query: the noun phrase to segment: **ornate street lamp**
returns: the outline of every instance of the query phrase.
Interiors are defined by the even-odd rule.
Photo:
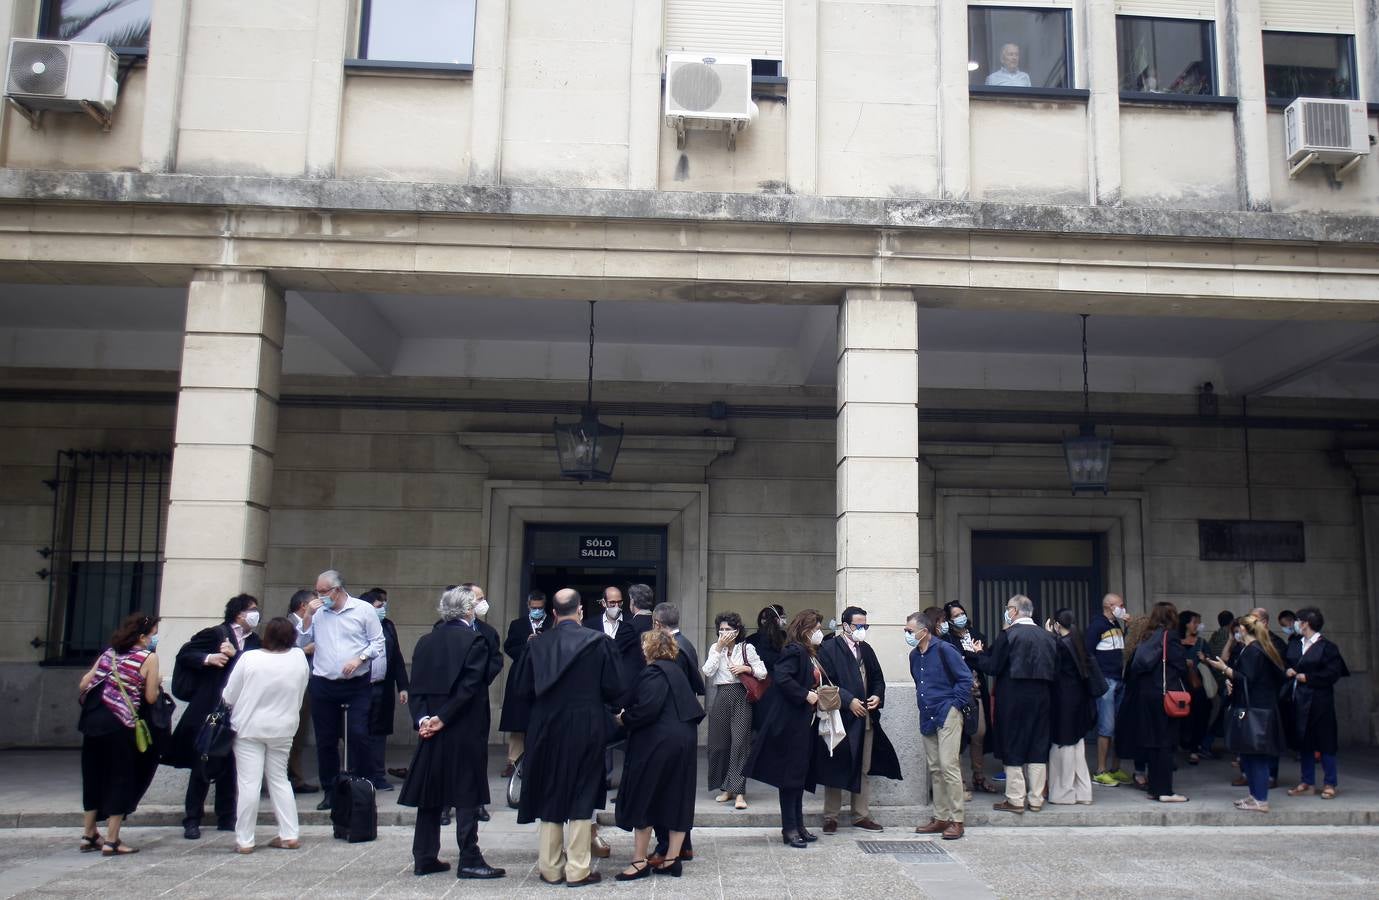
[[[562,425],[557,419],[553,426],[556,448],[562,477],[574,479],[582,483],[586,481],[610,482],[624,433],[623,427],[614,428],[599,421],[592,401],[594,346],[594,301],[590,301],[589,355],[586,404],[578,422]]]
[[[1081,314],[1082,324],[1083,417],[1077,437],[1064,438],[1063,446],[1071,489],[1074,495],[1081,491],[1108,493],[1110,469],[1113,441],[1109,438],[1098,437],[1090,413],[1088,374],[1087,314]]]

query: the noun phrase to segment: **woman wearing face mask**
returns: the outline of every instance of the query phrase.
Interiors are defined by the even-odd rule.
[[[1252,710],[1269,725],[1249,746],[1232,745],[1229,721],[1227,727],[1228,748],[1240,754],[1240,767],[1249,787],[1249,795],[1233,804],[1242,811],[1267,813],[1269,809],[1268,796],[1271,762],[1286,748],[1278,707],[1278,695],[1285,680],[1285,664],[1271,640],[1267,627],[1252,614],[1236,620],[1232,641],[1238,647],[1229,664],[1218,659],[1211,662],[1212,668],[1224,674],[1229,683],[1232,711]]]
[[[80,681],[81,714],[77,728],[83,735],[81,762],[84,823],[80,852],[99,851],[103,856],[128,855],[139,851],[123,844],[119,836],[124,818],[134,811],[152,779],[158,761],[153,750],[139,751],[135,732],[141,709],[157,700],[159,692],[159,659],[155,652],[159,619],[137,612],[125,618],[111,637],[110,646]],[[99,834],[97,821],[108,820],[106,836]]]
[[[372,761],[375,771],[368,776],[378,790],[387,791],[395,790],[386,776],[386,755],[388,738],[393,732],[395,701],[405,706],[408,700],[409,682],[405,658],[401,652],[395,624],[388,617],[388,595],[383,588],[375,588],[361,595],[361,600],[372,605],[378,614],[385,641],[385,653],[371,662],[371,696],[368,730]]]
[[[221,696],[232,711],[231,726],[235,734],[234,753],[238,793],[236,824],[236,850],[242,854],[253,853],[261,785],[266,781],[278,828],[278,835],[267,844],[272,848],[292,850],[299,848],[299,831],[296,804],[286,770],[287,759],[309,677],[304,651],[296,647],[296,630],[289,618],[277,616],[266,624],[261,649],[245,650],[229,677]]]
[[[763,680],[768,671],[751,643],[739,639],[743,629],[741,618],[736,612],[722,612],[715,617],[716,640],[709,648],[702,671],[714,684],[714,698],[709,714],[707,742],[708,787],[720,789],[715,801],[722,803],[735,800],[735,809],[746,809],[745,780],[742,772],[750,747],[752,707],[741,679],[745,674]]]
[[[1201,615],[1191,610],[1182,610],[1179,614],[1179,641],[1185,656],[1186,685],[1192,695],[1190,716],[1184,721],[1181,731],[1181,748],[1188,751],[1187,760],[1190,765],[1197,765],[1200,761],[1199,750],[1211,719],[1211,700],[1207,695],[1200,667],[1208,658],[1207,639],[1201,634],[1202,622]]]
[[[986,636],[972,624],[966,610],[960,602],[951,601],[943,606],[943,616],[939,624],[939,636],[960,651],[965,662],[973,672],[974,688],[972,700],[977,706],[975,718],[976,730],[963,732],[968,744],[971,769],[971,787],[964,789],[965,800],[970,801],[975,790],[995,794],[1003,793],[1003,788],[988,780],[983,773],[986,748],[995,745],[993,728],[990,716],[989,690],[986,678],[975,667],[975,660],[986,644]]]
[[[1333,688],[1338,680],[1351,675],[1338,647],[1321,634],[1325,619],[1319,610],[1307,606],[1296,613],[1301,640],[1289,646],[1289,667],[1285,674],[1291,681],[1284,693],[1291,693],[1296,713],[1296,726],[1300,753],[1301,777],[1298,785],[1288,791],[1289,796],[1311,795],[1316,789],[1315,764],[1319,755],[1323,770],[1323,781],[1320,793],[1321,799],[1333,799],[1337,794],[1338,776],[1337,767],[1338,727]]]
[[[776,605],[761,608],[757,617],[757,630],[749,637],[745,641],[751,645],[770,673],[785,644],[785,620],[782,608]]]
[[[1186,678],[1185,654],[1177,638],[1178,612],[1173,603],[1159,602],[1154,605],[1144,626],[1132,640],[1137,640],[1127,665],[1125,695],[1122,707],[1129,734],[1133,736],[1135,750],[1128,756],[1146,763],[1146,787],[1151,798],[1166,803],[1186,803],[1188,798],[1173,790],[1173,753],[1179,742],[1181,719],[1170,717],[1165,710],[1164,691],[1183,691]],[[1121,738],[1118,720],[1117,739]]]
[[[191,770],[185,797],[184,838],[191,840],[199,839],[205,800],[210,787],[194,745],[196,737],[209,714],[219,705],[223,689],[242,653],[260,647],[260,638],[255,632],[260,619],[258,598],[242,593],[226,601],[223,624],[197,632],[178,652],[172,685],[175,697],[188,703],[173,734],[170,752],[164,762]],[[219,772],[214,773],[215,793],[214,809],[219,831],[234,831],[236,819],[236,778],[233,757],[229,757]]]
[[[1052,743],[1048,773],[1048,802],[1061,805],[1093,803],[1092,782],[1084,745],[1085,735],[1092,729],[1095,698],[1106,692],[1107,684],[1101,669],[1088,655],[1072,610],[1061,608],[1045,626],[1057,639],[1057,676],[1051,692],[1051,719],[1050,736]]]
[[[818,700],[817,689],[822,682],[822,672],[815,655],[823,639],[821,615],[816,610],[806,609],[796,614],[786,629],[786,643],[777,662],[767,694],[775,696],[757,734],[743,775],[779,788],[783,843],[795,848],[803,848],[818,838],[804,827],[802,805],[803,791],[814,791],[814,751],[819,743],[816,739],[815,706]]]

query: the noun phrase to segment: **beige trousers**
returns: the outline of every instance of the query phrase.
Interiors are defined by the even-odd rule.
[[[1086,758],[1084,740],[1079,740],[1075,745],[1067,746],[1052,745],[1051,750],[1048,776],[1049,802],[1059,804],[1090,803],[1093,799],[1091,778]]]
[[[563,823],[541,822],[539,826],[539,850],[538,867],[541,877],[550,882],[557,882],[563,877],[567,883],[581,881],[591,873],[591,822],[586,820]]]
[[[963,718],[956,709],[950,709],[942,726],[932,735],[922,735],[932,785],[933,801],[933,817],[939,821],[964,822],[964,791],[961,770],[961,762],[963,739]]]
[[[1017,766],[1006,766],[1004,770],[1006,775],[1006,801],[1012,805],[1039,808],[1045,803],[1043,794],[1047,775],[1047,764],[1029,764],[1023,767]]]
[[[873,738],[873,729],[868,715],[863,741],[860,789],[858,793],[850,793],[850,808],[855,819],[869,818],[870,783],[867,773],[871,766]],[[842,789],[828,786],[825,790],[824,805],[824,817],[837,819],[842,805]],[[847,751],[845,747],[840,745],[834,752]]]
[[[524,752],[525,744],[525,737],[524,733],[518,732],[512,732],[507,734],[507,762],[511,764],[516,762],[517,758]]]

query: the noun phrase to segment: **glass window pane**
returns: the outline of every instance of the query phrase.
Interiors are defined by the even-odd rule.
[[[104,43],[114,48],[148,48],[153,0],[58,0],[54,20],[50,24],[49,38],[74,41]]]
[[[1210,23],[1202,21],[1117,17],[1120,91],[1127,92],[1195,94],[1211,94],[1215,92],[1211,49],[1212,31]]]
[[[1066,11],[983,7],[969,9],[969,77],[971,85],[1062,88],[1069,87],[1070,53],[1068,45],[1068,21]]]
[[[1300,97],[1354,99],[1356,95],[1351,61],[1353,36],[1345,35],[1325,35],[1266,31],[1262,34],[1266,97],[1290,100]]]
[[[362,54],[365,58],[377,60],[463,64],[473,64],[475,0],[374,0],[369,6],[367,41]]]

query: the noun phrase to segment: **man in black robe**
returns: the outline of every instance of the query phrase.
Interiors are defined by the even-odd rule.
[[[1018,594],[1007,603],[1006,627],[992,644],[974,659],[978,670],[996,677],[995,717],[1000,739],[1000,753],[1006,772],[1006,800],[992,805],[995,810],[1022,814],[1027,807],[1036,811],[1042,808],[1050,747],[1051,691],[1057,676],[1057,639],[1033,621],[1033,602],[1027,597]]]
[[[530,712],[528,703],[518,695],[516,688],[516,673],[531,641],[553,628],[555,619],[546,609],[547,596],[543,591],[534,589],[528,595],[526,607],[521,615],[509,624],[503,650],[512,661],[505,683],[499,729],[507,734],[507,763],[500,776],[508,779],[514,772],[516,761],[523,754],[525,747],[525,734]]]
[[[532,642],[517,671],[516,692],[530,704],[531,711],[526,734],[523,789],[517,819],[520,824],[541,820],[538,870],[543,881],[577,886],[599,882],[602,877],[591,869],[591,817],[606,805],[607,783],[604,767],[604,749],[613,725],[607,706],[618,702],[624,691],[613,643],[595,630],[582,627],[579,592],[566,588],[554,595],[556,624],[550,633]]]
[[[485,687],[491,686],[503,669],[503,655],[499,633],[482,618],[489,613],[489,605],[482,587],[474,583],[465,583],[460,586],[473,592],[476,599],[474,626],[476,630],[483,639],[488,650]],[[479,806],[478,817],[480,822],[488,822],[491,818],[486,806]],[[483,731],[487,732],[490,722],[486,718]]]
[[[843,790],[849,791],[853,826],[868,831],[881,831],[882,827],[870,817],[870,786],[866,776],[882,776],[897,780],[902,778],[898,757],[879,723],[885,696],[884,675],[874,650],[867,644],[867,612],[859,607],[849,605],[841,614],[841,624],[835,636],[820,646],[817,658],[831,682],[840,688],[841,715],[847,735],[845,741],[830,754],[822,747],[816,756],[818,781],[825,785],[823,832],[831,835],[837,832]]]
[[[490,648],[475,627],[475,595],[472,590],[454,586],[442,595],[439,606],[442,621],[418,641],[413,656],[410,710],[420,738],[398,801],[399,805],[417,807],[413,846],[414,872],[419,876],[448,870],[450,866],[438,859],[442,810],[453,806],[459,856],[457,878],[490,879],[504,876],[504,870],[487,865],[477,843],[477,808],[489,801],[487,774],[487,739],[490,714],[487,687]]]
[[[604,588],[600,604],[602,613],[582,619],[583,626],[602,633],[612,641],[615,657],[619,664],[624,690],[629,690],[641,665],[634,671],[629,668],[629,660],[633,654],[640,658],[640,633],[624,611],[625,605],[621,590],[613,585]]]
[[[680,651],[675,661],[681,667],[694,694],[700,697],[705,696],[705,686],[696,648],[686,635],[681,633],[679,626],[680,616],[678,608],[674,604],[662,602],[654,607],[653,614],[653,628],[669,632],[676,641]],[[654,867],[659,866],[668,852],[669,838],[669,829],[658,825],[655,829],[656,847],[648,862]],[[694,858],[691,836],[691,830],[687,829],[678,858],[682,861],[688,861]]]
[[[385,589],[376,587],[360,596],[361,600],[372,605],[378,612],[384,636],[385,653],[371,662],[371,697],[368,729],[374,772],[367,774],[377,790],[390,791],[395,788],[386,779],[386,758],[388,737],[392,735],[395,712],[395,699],[403,705],[408,702],[409,681],[405,659],[402,653],[395,624],[387,618],[388,597]]]

